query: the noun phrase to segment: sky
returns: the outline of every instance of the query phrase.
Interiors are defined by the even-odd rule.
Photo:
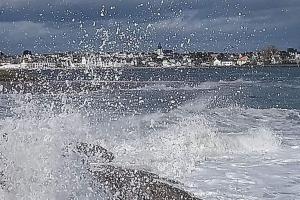
[[[291,47],[300,49],[300,0],[16,0],[0,0],[0,51],[9,54],[18,54],[27,49],[39,53],[73,51],[153,51],[160,42],[164,49],[172,49],[180,52],[185,51],[201,51],[234,52],[253,51],[260,50],[269,45],[274,45],[281,50]]]

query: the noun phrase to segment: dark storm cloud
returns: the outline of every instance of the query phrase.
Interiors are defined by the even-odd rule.
[[[136,18],[140,20],[152,20],[161,19],[164,17],[178,15],[181,10],[190,9],[196,9],[200,11],[199,16],[200,18],[236,15],[240,12],[243,11],[248,14],[254,13],[259,10],[286,9],[298,7],[300,9],[300,2],[296,0],[283,1],[279,0],[241,0],[232,0],[228,1],[212,0],[154,0],[150,1],[140,0],[73,0],[67,0],[63,1],[53,0],[3,0],[0,4],[1,14],[0,21],[24,21],[24,20],[41,22],[50,21],[69,21],[74,19],[83,20],[102,20],[106,18]],[[101,11],[104,6],[106,16],[101,16]]]
[[[162,15],[167,15],[171,12],[175,13],[182,9],[192,8],[195,9],[200,9],[205,18],[208,13],[210,15],[231,13],[231,11],[237,8],[242,10],[243,4],[248,5],[252,9],[257,7],[254,6],[258,3],[264,7],[268,4],[270,5],[266,8],[269,8],[279,3],[267,1],[268,3],[252,1],[240,3],[240,1],[221,1],[211,0],[207,1],[195,0],[188,1],[168,0],[161,1],[161,0],[144,1],[140,0],[139,1],[131,0],[113,0],[109,1],[97,0],[67,0],[63,1],[51,0],[28,0],[30,1],[22,0],[2,0],[0,7],[2,11],[0,21],[17,21],[26,19],[32,21],[56,21],[61,19],[66,20],[75,18],[79,18],[87,20],[96,19],[102,19],[100,13],[103,5],[108,13],[105,17],[123,18],[121,17],[136,16],[141,17],[144,19],[149,19],[149,16],[152,16],[159,12]],[[289,2],[281,6],[288,6]],[[116,9],[109,9],[113,7]]]
[[[156,0],[152,1],[120,1],[115,0],[109,1],[94,0],[68,1],[57,1],[53,0],[37,1],[32,0],[28,2],[26,1],[20,0],[18,1],[13,1],[6,4],[0,4],[1,12],[1,16],[0,21],[20,21],[27,20],[39,22],[55,21],[53,22],[62,21],[70,21],[74,19],[79,20],[101,20],[109,18],[114,18],[118,19],[123,18],[133,18],[141,20],[154,20],[165,17],[171,13],[175,14],[182,9],[190,7],[193,3],[184,1],[169,1],[171,0],[159,1]],[[102,17],[101,12],[106,15]]]
[[[166,47],[182,50],[210,50],[221,51],[225,49],[238,50],[254,50],[269,44],[273,44],[283,47],[291,46],[300,47],[300,25],[299,21],[300,15],[300,0],[294,0],[285,1],[279,0],[181,0],[154,0],[150,1],[144,0],[0,0],[0,48],[13,52],[18,52],[25,48],[32,48],[38,51],[52,51],[81,49],[120,50],[152,50],[157,42],[163,42]]]

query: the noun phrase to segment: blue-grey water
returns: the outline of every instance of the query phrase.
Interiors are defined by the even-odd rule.
[[[42,78],[38,81],[0,82],[0,147],[1,157],[7,161],[0,164],[0,171],[5,171],[7,187],[0,189],[0,199],[66,199],[75,197],[79,199],[99,199],[99,195],[88,186],[80,177],[80,172],[71,158],[67,159],[61,156],[65,145],[77,141],[83,141],[100,144],[114,153],[116,157],[114,164],[133,168],[144,169],[181,182],[184,189],[204,199],[300,199],[300,67],[255,67],[251,68],[211,68],[203,69],[191,68],[163,69],[147,68],[69,70],[42,70],[25,72]]]

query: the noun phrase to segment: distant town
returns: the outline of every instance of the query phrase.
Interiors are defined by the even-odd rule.
[[[300,52],[294,48],[289,48],[283,51],[278,49],[273,46],[269,46],[258,52],[232,53],[199,52],[183,53],[178,53],[172,50],[163,49],[162,45],[160,43],[157,48],[152,52],[144,53],[146,52],[75,52],[55,53],[41,54],[35,53],[29,50],[25,50],[21,55],[7,55],[3,52],[0,51],[0,69],[19,68],[31,69],[50,68],[100,68],[123,67],[220,67],[222,66],[227,67],[234,66],[238,67],[247,66],[259,66],[282,65],[294,65],[299,66],[300,62]]]

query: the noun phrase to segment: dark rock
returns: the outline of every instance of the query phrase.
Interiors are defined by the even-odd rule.
[[[100,192],[105,192],[109,196],[111,200],[134,200],[132,199],[143,200],[200,200],[191,194],[179,188],[178,189],[179,183],[175,181],[162,178],[158,175],[153,173],[142,170],[130,169],[122,167],[119,167],[107,164],[101,164],[93,169],[92,166],[89,170],[92,176],[92,184],[94,188]],[[76,144],[73,148],[72,152],[83,156],[82,159],[83,163],[88,164],[93,160],[93,157],[99,157],[104,159],[105,163],[112,162],[114,158],[113,154],[104,148],[98,145],[94,145],[82,142]]]
[[[75,151],[81,154],[83,154],[88,157],[99,157],[103,158],[106,162],[110,162],[115,158],[113,154],[104,148],[98,145],[89,144],[87,143],[81,142],[76,145]]]
[[[135,199],[140,200],[200,200],[182,189],[178,188],[178,184],[175,185],[173,181],[169,181],[161,178],[157,175],[146,171],[140,170],[129,169],[110,165],[102,165],[97,167],[98,168],[91,171],[94,181],[93,185],[95,188],[100,187],[109,196],[114,200],[131,200]]]
[[[7,185],[7,178],[4,172],[5,171],[0,171],[0,188],[5,189],[6,185]]]
[[[7,133],[3,133],[2,136],[2,138],[4,142],[8,142],[8,134]],[[0,141],[1,141],[1,140],[0,139]]]
[[[83,142],[81,142],[74,145],[73,144],[69,144],[65,149],[65,151],[64,156],[65,156],[71,152],[74,153],[80,157],[83,163],[88,163],[94,160],[99,162],[105,162],[103,163],[111,162],[114,158],[114,157],[113,153],[98,145],[94,144],[90,144]]]
[[[0,188],[5,189],[7,188],[7,184],[8,180],[7,173],[6,175],[5,171],[7,168],[7,161],[6,157],[1,153],[3,152],[0,152]]]
[[[7,160],[6,158],[0,150],[0,188],[4,189],[6,187],[7,179],[6,175],[5,170],[7,166]],[[8,142],[8,137],[7,133],[2,133],[4,134],[0,135],[0,145],[4,144],[4,143]]]

